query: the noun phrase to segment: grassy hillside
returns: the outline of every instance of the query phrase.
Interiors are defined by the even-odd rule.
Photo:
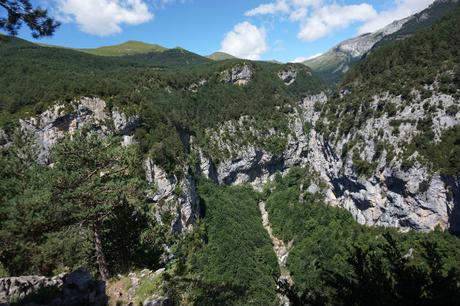
[[[226,60],[231,59],[235,59],[237,58],[229,54],[222,52],[216,52],[206,57],[208,58],[215,61]]]
[[[97,48],[85,49],[75,49],[89,54],[103,56],[124,56],[129,55],[142,54],[154,52],[162,52],[168,49],[156,44],[148,44],[143,42],[135,41],[129,41],[124,43],[116,45],[110,46],[106,46]]]
[[[349,57],[345,54],[340,52],[330,51],[316,58],[303,62],[303,64],[307,66],[317,73],[318,75],[328,83],[332,84],[336,84],[343,77],[342,66],[351,65]]]

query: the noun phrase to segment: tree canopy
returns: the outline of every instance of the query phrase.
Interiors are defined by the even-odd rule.
[[[23,24],[26,24],[32,32],[32,37],[37,38],[47,36],[52,36],[57,28],[60,24],[50,17],[49,16],[47,10],[37,7],[33,7],[29,0],[0,0],[0,7],[6,12],[6,16],[4,18],[0,13],[0,30],[4,30],[12,35],[16,35]]]

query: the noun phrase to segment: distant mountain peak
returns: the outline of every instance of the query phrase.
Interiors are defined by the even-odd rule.
[[[162,52],[168,49],[156,44],[150,44],[140,41],[130,40],[123,43],[118,44],[109,46],[105,46],[97,48],[83,48],[78,50],[83,52],[101,56],[123,56],[128,55],[143,54],[153,52]]]
[[[208,58],[215,61],[218,61],[232,59],[236,59],[236,57],[227,53],[218,51],[219,52],[214,52],[214,53],[206,57]]]
[[[403,19],[394,21],[383,28],[372,33],[363,34],[354,38],[343,41],[322,55],[318,57],[304,61],[303,63],[311,68],[325,79],[337,82],[347,72],[352,64],[359,60],[366,54],[374,48],[385,42],[402,39],[413,34],[419,30],[425,28],[441,18],[455,6],[460,0],[437,0],[427,8],[418,13]]]

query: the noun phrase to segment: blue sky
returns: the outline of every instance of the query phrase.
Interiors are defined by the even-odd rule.
[[[376,30],[396,19],[401,19],[428,6],[434,0],[233,0],[229,1],[219,0],[32,0],[32,2],[46,8],[63,23],[53,38],[41,38],[40,42],[70,47],[88,48],[115,44],[131,40],[137,40],[172,47],[180,46],[193,52],[204,55],[221,50],[243,58],[268,60],[275,59],[285,62],[300,58],[306,58],[326,51],[339,42],[362,33]],[[18,36],[29,40],[33,40],[25,27]]]

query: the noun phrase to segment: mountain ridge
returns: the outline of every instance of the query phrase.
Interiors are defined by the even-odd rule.
[[[372,33],[363,34],[359,36],[343,41],[320,56],[310,60],[302,62],[311,68],[326,80],[334,83],[338,83],[353,64],[357,62],[370,51],[380,46],[380,42],[384,41],[389,42],[405,38],[414,34],[417,30],[428,27],[441,18],[458,4],[458,0],[437,0],[427,8],[413,15],[403,19],[394,21],[390,24]]]
[[[216,61],[232,59],[236,59],[237,57],[234,56],[224,52],[218,51],[206,56],[206,57],[212,60]]]

